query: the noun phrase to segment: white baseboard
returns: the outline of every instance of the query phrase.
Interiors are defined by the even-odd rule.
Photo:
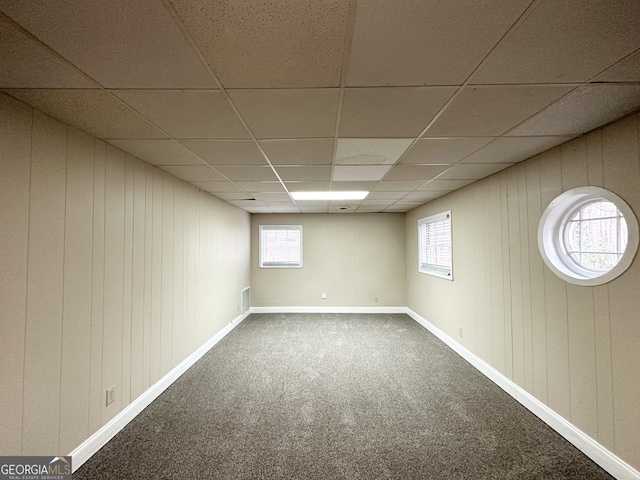
[[[244,314],[236,318],[199,348],[186,358],[178,365],[126,407],[116,416],[70,453],[72,457],[73,473],[128,424],[132,420],[149,405],[176,380],[249,315],[249,311]]]
[[[451,348],[468,362],[521,404],[580,450],[610,474],[619,480],[640,480],[640,473],[596,441],[569,422],[529,393],[506,377],[449,336],[409,308],[405,308],[405,312],[421,325],[432,333]]]
[[[284,307],[276,306],[274,307],[251,307],[250,312],[253,313],[406,313],[406,307],[330,307],[304,306]]]
[[[251,313],[405,313],[441,340],[483,374],[566,439],[618,480],[640,480],[640,473],[635,469],[531,395],[435,326],[407,307],[252,307],[249,311],[235,319],[135,400],[115,417],[69,454],[73,457],[73,468],[74,472],[110,440],[186,371]]]

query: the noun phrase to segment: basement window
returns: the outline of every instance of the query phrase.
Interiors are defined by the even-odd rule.
[[[419,272],[451,280],[453,280],[452,269],[452,245],[451,222],[451,211],[447,211],[442,213],[418,220]]]
[[[302,225],[259,225],[260,247],[260,268],[302,268]]]
[[[619,276],[630,266],[638,248],[638,223],[629,206],[619,197],[610,191],[597,187],[582,187],[567,191],[552,201],[543,214],[538,231],[538,241],[541,254],[548,267],[564,280],[573,284],[587,286],[600,285],[608,282]]]

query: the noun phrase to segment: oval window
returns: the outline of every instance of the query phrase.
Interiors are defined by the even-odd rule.
[[[628,205],[616,195],[599,187],[583,187],[567,191],[552,201],[545,211],[540,222],[538,239],[540,251],[545,262],[555,273],[568,282],[580,285],[598,285],[609,282],[624,272],[631,264],[636,253],[638,245],[638,226],[636,218]]]

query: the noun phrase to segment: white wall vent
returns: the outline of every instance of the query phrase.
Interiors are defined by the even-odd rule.
[[[241,315],[245,315],[244,314],[249,311],[250,305],[250,287],[247,287],[241,291]]]

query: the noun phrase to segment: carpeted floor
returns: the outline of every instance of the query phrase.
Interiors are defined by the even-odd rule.
[[[449,348],[406,315],[286,314],[252,314],[186,373],[73,475],[75,479],[538,479],[611,479],[609,475],[463,360]]]

